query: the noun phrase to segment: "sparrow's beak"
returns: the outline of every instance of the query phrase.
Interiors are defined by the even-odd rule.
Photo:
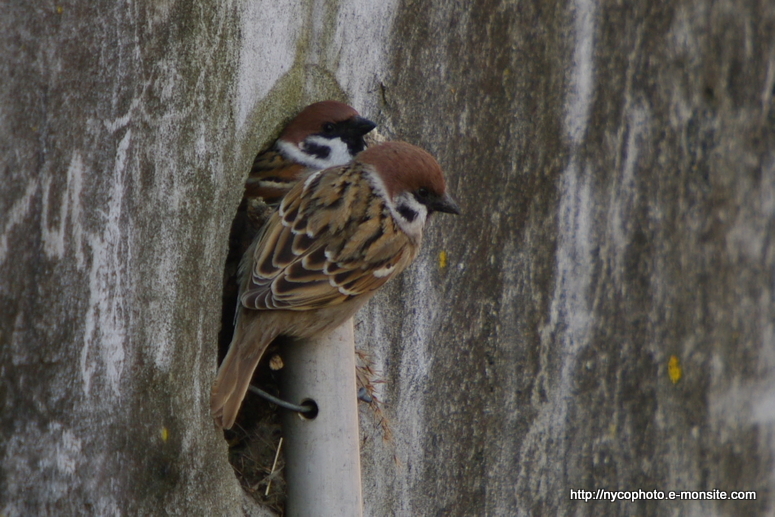
[[[349,128],[353,135],[361,136],[367,134],[377,126],[377,124],[365,118],[359,116],[355,116],[347,121]]]
[[[429,208],[435,211],[459,215],[461,214],[460,208],[456,202],[446,193],[444,196],[433,200],[433,201],[428,204]]]

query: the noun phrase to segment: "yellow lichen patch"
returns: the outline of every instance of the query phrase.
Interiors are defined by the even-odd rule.
[[[669,377],[673,384],[677,384],[681,380],[682,376],[682,368],[680,360],[676,355],[672,355],[668,362],[668,373]]]
[[[58,14],[62,14],[64,9],[63,6],[58,6],[57,5],[56,10]]]
[[[168,441],[169,437],[169,431],[166,427],[162,426],[160,432],[160,436],[163,442],[164,442]]]
[[[442,250],[439,254],[439,268],[442,269],[446,268],[448,264],[448,255],[446,251]]]

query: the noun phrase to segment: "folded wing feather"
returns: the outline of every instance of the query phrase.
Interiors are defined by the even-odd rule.
[[[240,299],[245,308],[261,310],[281,309],[308,310],[334,306],[360,295],[371,293],[408,266],[416,255],[417,249],[403,231],[399,230],[383,199],[375,195],[363,169],[352,165],[324,171],[308,181],[297,184],[284,199],[278,212],[270,218],[260,237],[249,252],[253,260],[252,266],[244,269]]]

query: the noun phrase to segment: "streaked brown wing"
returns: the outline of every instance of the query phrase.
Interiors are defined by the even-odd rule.
[[[360,295],[371,293],[408,266],[414,258],[417,248],[397,226],[383,200],[374,194],[363,170],[356,165],[329,169],[292,189],[284,199],[278,212],[273,215],[248,256],[253,260],[243,279],[241,301],[245,307],[261,310],[279,309],[306,310],[333,306]]]
[[[261,153],[256,157],[245,185],[245,197],[260,197],[270,204],[278,202],[294,185],[308,173],[308,168],[300,164],[287,160],[278,150],[271,149]]]
[[[273,145],[273,147],[264,151],[259,153],[254,160],[250,173],[252,175],[259,175],[269,170],[274,170],[282,168],[286,164],[286,160],[282,154]]]

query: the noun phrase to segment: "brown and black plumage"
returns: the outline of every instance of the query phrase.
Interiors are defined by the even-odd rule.
[[[276,205],[288,191],[299,181],[314,171],[348,163],[353,157],[366,148],[364,136],[376,126],[373,122],[361,117],[355,109],[341,102],[329,100],[311,104],[299,113],[286,127],[276,142],[269,148],[259,153],[255,159],[245,186],[245,198],[260,198],[269,205]]]
[[[329,100],[310,104],[288,123],[277,140],[270,146],[257,154],[245,184],[244,195],[230,229],[229,250],[225,266],[224,280],[222,324],[220,339],[222,347],[230,341],[232,334],[238,288],[237,279],[238,266],[247,249],[253,241],[258,231],[283,197],[294,185],[316,171],[350,162],[354,156],[366,147],[364,136],[375,127],[374,123],[360,116],[354,108],[341,102]]]
[[[225,428],[231,427],[247,390],[253,373],[266,347],[279,335],[306,338],[336,328],[353,315],[381,286],[406,268],[418,254],[425,220],[434,211],[458,213],[457,207],[448,195],[441,169],[431,154],[404,142],[391,142],[372,147],[360,154],[351,164],[316,172],[290,190],[246,253],[240,268],[240,304],[235,333],[228,353],[220,367],[211,398],[211,409],[218,424]]]

